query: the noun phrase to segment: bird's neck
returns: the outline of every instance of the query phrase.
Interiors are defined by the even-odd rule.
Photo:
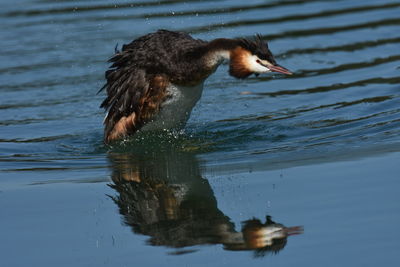
[[[222,38],[211,41],[186,52],[183,58],[181,67],[179,69],[181,75],[174,75],[179,77],[173,81],[175,84],[194,85],[201,83],[214,72],[221,63],[225,60],[231,60],[231,54],[239,44],[237,40],[233,39],[224,39]]]
[[[239,41],[235,39],[232,39],[220,38],[210,41],[205,47],[205,48],[203,56],[207,65],[214,68],[218,66],[221,62],[225,60],[229,60],[231,56],[231,51],[232,51],[239,46]]]

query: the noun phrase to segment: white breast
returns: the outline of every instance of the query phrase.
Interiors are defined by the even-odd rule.
[[[154,119],[143,126],[141,130],[146,131],[155,131],[169,129],[180,129],[184,127],[186,123],[190,116],[191,112],[193,108],[200,98],[203,90],[203,83],[193,87],[177,86],[172,84],[166,89],[171,97],[167,101],[162,104],[160,111],[154,118]]]

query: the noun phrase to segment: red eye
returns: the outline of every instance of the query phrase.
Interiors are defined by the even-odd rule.
[[[258,59],[257,58],[256,62],[261,65],[267,68],[268,68],[268,66],[264,64]]]

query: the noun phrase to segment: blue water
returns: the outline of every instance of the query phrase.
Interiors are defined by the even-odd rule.
[[[0,206],[1,266],[126,266],[136,264],[146,266],[294,266],[398,266],[400,208],[399,200],[400,114],[400,18],[400,1],[303,1],[299,0],[277,1],[81,1],[24,0],[13,3],[0,2]],[[167,132],[160,135],[138,135],[111,148],[102,143],[102,121],[105,113],[98,107],[105,95],[96,93],[103,84],[107,61],[116,46],[160,28],[187,31],[197,38],[209,40],[220,37],[251,37],[256,33],[263,35],[280,64],[294,72],[293,76],[267,75],[237,81],[229,76],[226,64],[207,80],[202,98],[195,108],[185,129],[180,132]],[[249,220],[256,219],[263,225],[269,215],[277,225],[305,229],[297,234],[274,240],[273,244],[255,248],[237,241],[246,231]]]

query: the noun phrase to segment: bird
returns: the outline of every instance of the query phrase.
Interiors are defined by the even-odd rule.
[[[195,105],[201,97],[204,82],[217,68],[223,61],[229,61],[229,74],[238,79],[244,79],[253,74],[257,76],[262,73],[275,72],[288,75],[292,74],[289,70],[277,64],[266,42],[262,38],[260,34],[256,34],[254,39],[238,38],[233,39],[219,38],[209,41],[193,38],[188,33],[172,31],[163,29],[144,35],[123,46],[120,51],[116,46],[114,55],[108,60],[110,66],[105,72],[106,83],[99,91],[106,90],[106,97],[99,107],[105,109],[106,115],[103,122],[104,126],[104,143],[109,144],[115,141],[125,139],[139,131],[161,131],[167,129],[183,129]]]

